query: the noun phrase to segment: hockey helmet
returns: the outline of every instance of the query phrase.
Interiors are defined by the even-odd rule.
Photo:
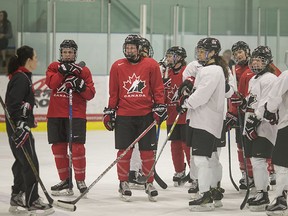
[[[123,45],[123,53],[127,59],[129,61],[133,63],[137,63],[140,59],[140,52],[142,48],[141,47],[141,41],[142,37],[140,35],[136,34],[131,34],[126,37],[126,38]],[[128,44],[132,44],[136,45],[138,51],[136,57],[134,54],[128,53],[126,51],[126,45]]]
[[[60,61],[63,61],[62,52],[64,48],[70,48],[74,50],[75,58],[73,61],[74,62],[76,61],[77,55],[78,47],[75,41],[70,39],[65,39],[60,45],[60,50],[59,48],[60,54]]]
[[[271,63],[272,63],[272,54],[271,49],[267,46],[258,46],[252,53],[249,62],[249,67],[255,74],[259,74],[261,72]],[[260,61],[260,65],[259,63]]]

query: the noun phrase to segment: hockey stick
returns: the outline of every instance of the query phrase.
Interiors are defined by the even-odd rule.
[[[72,112],[73,104],[73,98],[72,93],[73,93],[72,89],[69,89],[69,99],[68,97],[69,103],[69,140],[68,144],[69,154],[68,153],[69,159],[69,191],[73,190],[72,189],[72,146],[73,132],[72,128],[73,124],[72,122],[73,116],[73,110]]]
[[[82,193],[75,199],[71,201],[68,201],[58,200],[58,202],[69,204],[73,204],[75,206],[74,209],[75,212],[76,208],[75,204],[84,196],[88,193],[91,189],[109,170],[125,156],[129,150],[133,148],[135,144],[149,132],[156,124],[156,120],[154,120],[136,139],[126,148],[124,152],[120,155],[97,177],[97,179],[92,182],[86,190]]]
[[[44,193],[46,198],[50,205],[63,209],[63,210],[74,211],[76,210],[76,207],[70,204],[62,203],[59,202],[52,199],[52,198],[48,193],[43,183],[35,166],[29,154],[23,146],[21,146],[21,148],[32,170],[35,176],[37,181],[40,185]],[[12,119],[11,118],[6,106],[1,96],[0,97],[0,102],[2,106],[5,113],[6,118],[8,121],[13,131],[14,133],[16,129],[16,127]]]
[[[138,181],[142,183],[146,183],[147,181],[153,173],[153,172],[155,168],[156,163],[158,162],[159,158],[161,155],[174,129],[177,123],[181,113],[178,113],[175,119],[167,136],[164,142],[156,159],[153,165],[152,166],[152,167],[147,176],[143,176],[145,175],[139,177]]]
[[[232,174],[231,159],[231,143],[230,134],[230,130],[227,131],[228,135],[228,158],[229,162],[228,160],[229,166],[229,174],[230,180],[236,190],[239,191],[239,189],[234,180]]]
[[[246,152],[245,149],[246,145],[245,144],[245,140],[243,136],[243,128],[241,115],[239,106],[238,105],[237,109],[239,125],[240,135],[240,140],[243,152],[244,163],[246,178],[247,188],[246,193],[244,199],[241,204],[240,207],[241,211],[244,208],[248,200],[250,192],[249,181],[248,170],[247,163],[247,159],[245,153]],[[232,67],[232,74],[234,78],[233,80],[234,82],[234,92],[239,95],[237,83],[236,71],[235,66],[234,64]]]
[[[243,136],[243,129],[242,120],[241,116],[240,109],[241,108],[237,107],[239,123],[240,131],[240,138],[241,144],[243,151],[244,164],[246,177],[247,187],[246,193],[244,199],[241,204],[240,207],[241,211],[244,208],[248,200],[250,191],[249,182],[248,170],[247,163],[247,159],[245,154],[246,150],[245,152],[246,145],[245,140]]]
[[[168,186],[160,177],[156,171],[156,167],[154,167],[154,178],[155,180],[162,189],[166,189]],[[160,134],[160,125],[158,125],[157,132],[156,143],[157,141],[156,145],[158,145],[159,138]]]

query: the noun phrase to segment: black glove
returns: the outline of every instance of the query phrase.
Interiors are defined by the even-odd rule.
[[[260,125],[261,121],[262,120],[260,120],[255,116],[257,115],[252,115],[250,116],[249,116],[246,122],[245,129],[245,134],[248,139],[252,141],[253,140],[255,140],[258,136],[257,132],[256,131],[257,127]]]
[[[32,108],[30,104],[31,103],[25,102],[23,101],[22,105],[21,106],[22,113],[21,117],[25,119],[27,119],[27,118],[30,114],[32,110]]]
[[[247,102],[245,98],[239,93],[240,94],[235,94],[235,93],[231,96],[230,100],[232,105],[233,106],[237,108],[239,107],[240,109],[245,110],[247,106]]]
[[[275,124],[277,125],[279,121],[279,110],[276,111],[276,113],[271,113],[273,112],[268,111],[267,106],[267,101],[264,106],[265,109],[263,117],[268,120],[271,125],[275,125]]]
[[[155,104],[153,108],[152,109],[154,119],[156,120],[158,125],[159,125],[168,118],[167,109],[167,105],[165,104]]]
[[[104,114],[103,117],[103,123],[107,130],[112,131],[113,131],[115,127],[116,117],[116,110],[112,108],[106,108],[105,106],[103,113]]]
[[[180,86],[178,90],[178,97],[181,98],[181,96],[185,95],[186,94],[190,95],[192,92],[194,84],[195,78],[192,76],[191,76],[187,78]]]
[[[187,108],[183,108],[182,105],[183,105],[185,100],[190,96],[188,95],[183,95],[179,100],[179,102],[176,107],[177,112],[182,114],[186,112],[187,112]]]
[[[76,76],[80,74],[82,71],[82,67],[81,67],[78,65],[74,63],[63,63],[59,66],[58,70],[63,76],[72,75],[76,75]]]
[[[75,76],[68,76],[65,80],[65,84],[67,89],[71,89],[80,93],[84,91],[85,91],[86,87],[86,85],[83,79],[79,78]]]
[[[28,126],[26,122],[22,121],[18,121],[16,125],[16,128],[14,133],[13,133],[11,137],[14,142],[15,142],[16,146],[16,148],[21,147],[25,144],[26,141],[29,137],[30,131],[31,131],[29,126]]]
[[[226,116],[224,123],[224,126],[226,130],[227,131],[231,129],[237,122],[237,116],[235,116],[232,112],[228,112],[227,111]]]

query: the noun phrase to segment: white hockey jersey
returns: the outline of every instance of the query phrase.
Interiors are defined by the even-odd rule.
[[[197,71],[194,86],[193,92],[188,99],[184,102],[183,107],[188,109],[187,113],[187,117],[190,121],[189,126],[199,129],[205,130],[210,133],[214,135],[215,137],[220,138],[223,124],[224,103],[225,97],[225,78],[224,73],[221,67],[217,65],[208,65],[210,66],[203,67]]]
[[[256,131],[258,135],[259,136],[267,138],[274,146],[275,144],[277,133],[277,125],[271,125],[267,120],[263,119],[264,109],[264,105],[267,101],[269,93],[270,92],[274,82],[276,81],[277,77],[277,76],[269,72],[267,72],[262,75],[258,76],[254,76],[250,79],[248,89],[248,95],[246,98],[247,102],[247,106],[245,114],[245,121],[246,123],[247,118],[254,113],[257,117],[257,118],[262,120],[260,125],[259,126]]]
[[[280,76],[276,79],[270,92],[268,97],[267,106],[268,111],[275,113],[279,108],[279,118],[278,129],[284,128],[284,127],[288,126],[288,70],[287,70],[283,72],[282,72]]]

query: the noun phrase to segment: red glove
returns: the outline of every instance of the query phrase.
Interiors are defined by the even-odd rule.
[[[112,131],[113,131],[115,127],[116,117],[116,110],[111,108],[106,108],[105,106],[103,113],[104,113],[103,118],[103,123],[107,130]]]
[[[179,100],[179,102],[176,107],[177,112],[181,114],[185,113],[186,111],[187,113],[187,108],[183,108],[182,105],[183,105],[185,100],[190,96],[188,95],[183,95]]]
[[[192,92],[194,84],[195,78],[196,77],[191,76],[187,78],[180,86],[178,90],[178,96],[180,99],[182,95],[190,95]]]

